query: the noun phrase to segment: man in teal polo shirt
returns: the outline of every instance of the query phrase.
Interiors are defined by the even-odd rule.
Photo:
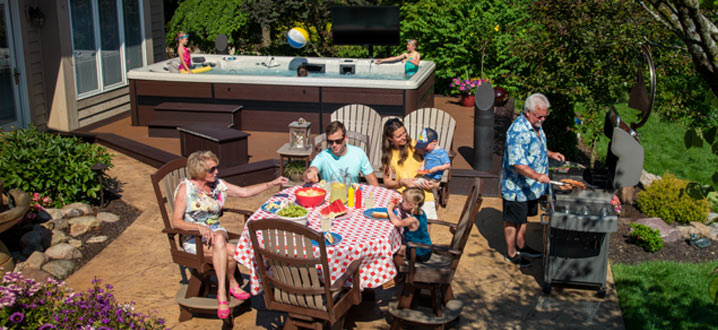
[[[332,121],[325,130],[328,148],[317,154],[309,166],[303,174],[303,179],[305,183],[313,183],[317,182],[321,179],[328,182],[342,180],[345,173],[349,175],[352,183],[358,183],[358,179],[360,175],[365,177],[366,181],[371,185],[378,186],[378,182],[373,169],[366,154],[361,148],[347,144],[346,130],[343,124],[338,121]]]

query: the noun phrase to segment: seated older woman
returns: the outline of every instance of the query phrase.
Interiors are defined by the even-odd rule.
[[[175,228],[185,230],[198,230],[202,237],[204,254],[212,257],[214,267],[218,281],[218,289],[217,298],[219,306],[217,313],[219,318],[227,318],[230,312],[228,304],[227,288],[223,279],[225,275],[230,285],[229,293],[238,299],[245,300],[249,298],[249,294],[241,289],[234,275],[237,265],[233,257],[235,246],[227,243],[227,231],[219,225],[219,218],[227,196],[248,197],[262,192],[272,187],[288,182],[288,178],[280,177],[271,181],[246,187],[236,186],[217,178],[218,172],[218,157],[210,151],[197,151],[190,155],[187,162],[187,172],[190,178],[179,184],[175,192],[175,200],[172,223]],[[196,253],[194,237],[189,237],[182,243],[185,251]]]

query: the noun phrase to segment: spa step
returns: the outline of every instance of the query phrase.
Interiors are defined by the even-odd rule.
[[[184,121],[186,124],[198,122],[209,122],[232,123],[239,128],[242,105],[224,104],[196,103],[178,102],[164,102],[154,107],[154,120]]]
[[[180,134],[176,127],[181,127],[186,125],[204,122],[203,120],[194,120],[190,121],[184,120],[153,120],[147,122],[148,130],[148,137],[172,137],[176,138],[180,136]],[[230,128],[234,127],[234,123],[227,123],[225,127]]]

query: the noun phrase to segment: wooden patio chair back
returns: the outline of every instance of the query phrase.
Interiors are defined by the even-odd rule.
[[[350,104],[342,107],[334,111],[330,117],[332,121],[339,121],[343,123],[347,130],[365,134],[369,139],[368,143],[371,148],[368,148],[367,155],[376,172],[375,164],[381,164],[381,141],[383,125],[382,118],[372,107],[360,104]]]
[[[441,109],[433,108],[420,108],[406,115],[403,120],[407,133],[412,139],[416,139],[423,128],[433,128],[438,134],[438,144],[448,152],[453,148],[453,139],[456,127],[456,120],[449,114]]]
[[[371,145],[369,136],[358,132],[350,131],[346,132],[348,139],[347,143],[361,148],[368,156],[371,149]],[[326,140],[326,135],[327,134],[323,133],[316,136],[313,141],[313,154],[312,158],[317,154],[328,147]]]
[[[475,178],[462,210],[461,215],[451,242],[449,246],[453,249],[463,251],[474,223],[475,218],[479,210],[482,203],[481,193],[482,189],[481,181],[479,178]]]
[[[324,238],[322,234],[308,227],[291,221],[276,219],[265,219],[248,222],[250,236],[260,277],[263,283],[265,303],[268,309],[289,312],[285,329],[290,325],[317,328],[323,321],[315,323],[314,319],[326,320],[332,325],[353,305],[358,304],[361,300],[359,288],[359,271],[360,259],[354,262],[348,268],[355,268],[354,286],[349,293],[342,289],[340,278],[335,285],[331,286],[328,257]],[[319,253],[318,257],[313,250],[313,242],[317,242]],[[263,244],[259,243],[258,233],[261,237]],[[326,271],[319,272],[317,266]]]

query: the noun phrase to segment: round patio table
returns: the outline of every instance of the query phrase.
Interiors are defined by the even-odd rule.
[[[346,267],[353,261],[359,258],[363,258],[360,270],[361,274],[361,288],[374,288],[382,285],[395,277],[397,271],[392,258],[401,246],[401,233],[388,219],[376,220],[364,217],[365,208],[349,208],[348,214],[332,221],[331,232],[341,235],[342,239],[339,243],[326,247],[332,283],[346,271]],[[247,226],[245,225],[238,243],[234,257],[239,262],[250,270],[251,295],[256,295],[263,291]],[[365,196],[372,192],[375,200],[374,207],[385,207],[391,199],[402,197],[397,192],[381,187],[362,185]],[[320,231],[319,210],[328,205],[328,193],[325,202],[317,207],[307,208],[309,212],[307,224],[312,229]],[[294,202],[295,197],[294,191],[302,186],[295,186],[284,190],[270,198],[267,202],[280,201]],[[246,222],[262,219],[276,218],[275,214],[267,212],[260,207]],[[318,247],[314,247],[314,253],[318,256],[320,252]],[[259,243],[263,244],[262,236],[258,235]]]

